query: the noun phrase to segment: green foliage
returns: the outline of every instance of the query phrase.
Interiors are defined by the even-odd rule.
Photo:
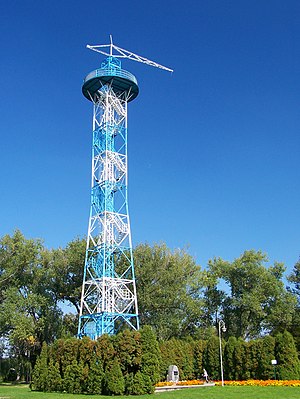
[[[212,336],[207,342],[204,352],[203,363],[204,367],[207,371],[209,376],[213,379],[217,380],[220,379],[220,361],[219,342],[219,338],[216,336]]]
[[[234,359],[234,379],[237,380],[241,380],[245,379],[245,366],[244,364],[246,356],[245,351],[245,342],[243,339],[239,338],[236,342],[234,349],[233,357]]]
[[[299,303],[300,303],[300,259],[295,265],[292,272],[288,277],[289,282],[293,285],[292,286],[291,290],[297,295]]]
[[[104,373],[102,363],[95,358],[90,363],[86,380],[86,393],[89,394],[101,394],[102,392],[102,383],[104,375]]]
[[[289,332],[285,331],[276,335],[275,340],[275,354],[278,365],[279,378],[288,380],[300,378],[300,364],[294,340],[292,336]]]
[[[78,311],[85,250],[85,240],[75,239],[65,247],[54,250],[47,250],[40,239],[26,239],[19,230],[11,236],[7,235],[0,239],[0,335],[9,339],[12,360],[16,361],[18,375],[25,375],[34,363],[45,342],[50,345],[44,347],[32,375],[32,388],[46,391],[61,390],[68,385],[68,391],[98,393],[102,391],[102,383],[113,370],[112,364],[119,363],[126,392],[150,392],[156,382],[165,378],[169,364],[175,364],[179,367],[181,379],[200,376],[204,366],[213,378],[219,378],[220,360],[218,339],[215,335],[215,323],[220,315],[224,318],[227,328],[226,339],[231,335],[241,339],[229,338],[223,355],[225,378],[273,378],[272,358],[276,358],[281,377],[292,378],[299,374],[299,365],[295,345],[285,329],[293,333],[300,351],[299,308],[299,291],[300,261],[296,264],[289,279],[292,286],[287,292],[282,280],[285,267],[279,263],[267,267],[267,257],[260,251],[246,251],[231,263],[218,258],[210,261],[208,270],[202,271],[191,256],[184,251],[171,251],[165,244],[150,246],[141,244],[134,250],[139,304],[142,324],[148,323],[153,329],[145,327],[139,332],[124,330],[115,337],[103,336],[96,342],[85,338],[81,340],[71,338],[76,332],[77,320],[74,314],[62,315],[58,301],[69,301]],[[257,339],[266,330],[276,335],[276,351],[274,338],[268,336]],[[218,285],[221,281],[227,285],[227,290],[221,291]],[[160,340],[159,349],[154,330]],[[70,382],[77,376],[76,385]]]
[[[250,379],[251,375],[252,367],[252,363],[253,357],[255,354],[252,349],[252,343],[248,341],[245,341],[243,347],[244,345],[244,354],[243,373],[243,380],[247,380]]]
[[[294,315],[293,314],[293,319],[291,324],[287,329],[293,336],[294,337],[298,352],[300,353],[300,298],[300,259],[295,265],[292,272],[288,277],[288,279],[291,284],[290,288],[289,286],[289,291],[296,295],[298,301],[296,311]]]
[[[194,342],[194,373],[196,378],[201,378],[203,374],[204,362],[204,353],[206,345],[206,341],[202,340],[198,340]]]
[[[235,337],[229,337],[229,338],[225,345],[224,352],[224,376],[225,380],[233,380],[235,376],[235,365],[234,352],[237,341]]]
[[[248,376],[248,378],[255,379],[260,379],[259,372],[259,355],[260,357],[261,348],[259,344],[259,339],[255,340],[252,340],[247,343],[246,354],[247,357],[246,362],[246,366],[247,368],[246,373]]]
[[[151,327],[145,327],[141,332],[125,330],[114,336],[103,335],[96,342],[86,337],[81,340],[71,338],[58,340],[48,348],[45,344],[41,354],[38,359],[33,374],[32,389],[46,392],[53,391],[65,391],[69,393],[79,393],[117,395],[121,395],[125,393],[142,394],[153,392],[155,383],[159,380],[160,354],[155,335]]]
[[[178,351],[180,354],[181,361],[180,361],[179,365],[181,373],[180,378],[183,380],[190,380],[194,378],[195,378],[194,371],[194,346],[192,341],[186,341],[182,340],[178,342],[179,346]]]
[[[45,391],[50,392],[61,391],[62,389],[62,379],[60,373],[59,366],[58,362],[54,363],[53,364],[53,360],[50,360],[48,367],[47,378],[47,385]]]
[[[144,374],[140,371],[139,371],[135,374],[131,373],[126,376],[125,381],[125,391],[126,395],[139,395],[150,394],[154,393],[154,386],[149,376],[145,374]]]
[[[51,288],[52,270],[48,267],[50,255],[43,245],[41,240],[26,239],[18,229],[12,236],[6,235],[0,239],[0,335],[8,337],[11,350],[15,356],[25,358],[29,352],[33,363],[36,356],[40,351],[43,342],[50,343],[56,338],[60,330],[62,314],[58,306]]]
[[[264,379],[272,379],[274,375],[273,367],[270,361],[275,359],[275,338],[271,336],[266,336],[261,339],[257,340],[256,342],[258,353],[258,372],[259,378]]]
[[[32,376],[31,389],[34,390],[41,391],[45,391],[47,390],[48,378],[48,348],[46,343],[44,343],[42,349],[41,353],[39,357],[36,362],[33,372]]]
[[[148,376],[152,385],[155,385],[160,379],[161,354],[159,348],[158,342],[157,341],[156,336],[153,330],[150,326],[145,326],[140,330],[141,338],[140,337],[142,353],[141,362],[141,371],[144,376]]]
[[[82,364],[78,364],[74,359],[71,363],[67,365],[64,372],[63,383],[63,388],[66,392],[74,394],[77,393],[81,393],[81,377],[83,372],[82,368]]]
[[[86,241],[87,240],[78,238],[67,244],[66,248],[61,248],[52,251],[52,262],[51,266],[53,271],[53,276],[52,283],[54,292],[57,300],[62,300],[70,302],[76,309],[79,314],[79,305],[82,281],[83,279],[83,267],[85,259]]]
[[[134,252],[136,281],[139,301],[139,306],[140,320],[142,325],[151,325],[155,330],[156,334],[159,339],[168,339],[172,337],[182,337],[188,335],[197,329],[195,324],[200,318],[202,301],[200,298],[203,274],[191,256],[182,250],[171,251],[165,244],[150,246],[145,244],[135,247]]]
[[[259,337],[263,330],[276,331],[280,331],[292,324],[292,319],[295,312],[296,301],[294,295],[288,292],[285,288],[282,279],[285,268],[282,264],[276,263],[272,266],[266,267],[267,259],[266,255],[259,251],[246,251],[238,258],[231,262],[216,258],[209,262],[209,268],[208,273],[216,278],[216,284],[221,280],[227,285],[228,289],[219,306],[229,334],[246,339]],[[214,277],[210,277],[212,281]]]
[[[115,348],[123,374],[125,375],[129,373],[136,373],[139,368],[141,363],[142,349],[140,339],[141,337],[139,332],[132,332],[127,329],[118,334],[114,343]]]
[[[112,338],[109,335],[105,334],[98,338],[96,342],[96,346],[95,350],[97,358],[98,359],[100,359],[102,364],[103,364],[104,369],[106,368],[107,364],[111,363],[111,361],[115,358],[116,354],[116,352],[112,342],[113,342]]]
[[[192,379],[195,377],[195,373],[194,368],[195,364],[194,359],[194,342],[190,340],[177,339],[173,338],[168,341],[160,342],[161,362],[161,379],[165,380],[167,373],[169,365],[176,365],[179,370],[179,377],[181,380]]]
[[[80,361],[85,365],[91,365],[95,358],[95,349],[96,343],[88,337],[84,337],[80,340],[76,339],[78,347],[78,354],[77,356],[79,360]]]
[[[125,391],[125,380],[122,374],[122,371],[119,362],[117,358],[115,358],[112,362],[107,365],[105,370],[103,384],[103,393],[107,395],[123,395]]]
[[[73,364],[77,363],[78,355],[78,348],[80,344],[79,340],[75,338],[70,338],[72,339],[63,340],[59,341],[63,343],[62,347],[59,348],[59,353],[56,354],[61,357],[57,359],[60,361],[60,362],[63,375],[64,376],[67,367]]]

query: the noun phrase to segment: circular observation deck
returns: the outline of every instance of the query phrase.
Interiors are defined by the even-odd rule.
[[[128,102],[136,98],[139,92],[138,84],[136,79],[134,75],[127,71],[120,68],[100,68],[89,73],[84,80],[83,84],[82,89],[83,94],[88,100],[93,101],[95,93],[105,85],[109,85],[113,88],[114,92],[118,95],[124,94]]]

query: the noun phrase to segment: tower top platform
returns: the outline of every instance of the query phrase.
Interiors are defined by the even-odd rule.
[[[114,57],[109,56],[102,64],[100,68],[95,70],[89,73],[84,80],[83,84],[82,89],[83,94],[88,100],[93,101],[95,93],[102,87],[106,85],[110,85],[116,94],[120,95],[124,94],[128,102],[136,98],[139,92],[137,80],[134,75],[129,72],[125,70],[121,69],[121,64],[119,60]]]

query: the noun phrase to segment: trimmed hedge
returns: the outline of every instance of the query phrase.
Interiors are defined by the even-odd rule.
[[[201,378],[204,367],[208,372],[209,376],[216,380],[220,379],[220,365],[219,338],[215,335],[206,340],[182,340],[173,338],[168,341],[157,342],[156,337],[151,327],[146,326],[139,331],[133,331],[125,330],[114,336],[103,335],[97,341],[93,341],[86,337],[80,340],[74,338],[57,340],[52,346],[44,345],[33,371],[31,389],[39,391],[49,392],[54,391],[60,392],[114,395],[139,395],[153,393],[157,382],[166,380],[167,370],[171,364],[177,365],[179,369],[180,380],[190,380]],[[274,337],[268,336],[250,341],[230,337],[227,342],[222,341],[224,374],[225,380],[246,380],[251,379],[268,380],[274,378],[274,369],[270,361],[274,359],[278,361],[276,379],[296,380],[300,378],[300,364],[292,335],[285,332]]]
[[[289,332],[285,332],[274,337],[269,336],[249,341],[245,341],[241,338],[229,337],[226,343],[222,340],[224,378],[227,380],[246,380],[250,379],[267,380],[274,378],[274,368],[270,361],[276,359],[278,363],[276,367],[277,372],[276,379],[295,380],[300,379],[300,364],[295,344],[292,336]],[[165,382],[168,366],[174,364],[178,366],[181,380],[190,380],[202,377],[204,367],[212,379],[217,380],[221,380],[220,368],[219,337],[213,336],[206,340],[181,340],[172,338],[168,341],[160,342],[161,362],[161,371],[160,380]]]
[[[158,382],[160,374],[160,354],[155,335],[150,327],[145,327],[138,332],[126,330],[114,336],[103,335],[97,341],[93,341],[86,337],[80,340],[74,338],[57,340],[54,344],[49,347],[45,344],[33,370],[31,388],[32,390],[48,392],[52,391],[74,393],[114,395],[140,395],[154,392],[154,386]]]

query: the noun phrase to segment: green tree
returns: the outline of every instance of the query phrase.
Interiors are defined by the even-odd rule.
[[[194,343],[194,373],[196,378],[201,378],[203,374],[204,362],[204,353],[206,345],[206,341],[202,340],[196,340]]]
[[[285,331],[276,335],[275,340],[275,354],[278,365],[279,378],[284,380],[299,379],[300,377],[300,363],[294,340],[292,335],[287,331]]]
[[[272,379],[274,375],[274,370],[271,361],[275,359],[275,338],[269,335],[255,341],[259,351],[258,358],[259,359],[258,372],[259,378],[264,379]]]
[[[47,387],[48,367],[48,348],[46,343],[44,343],[42,348],[41,353],[36,362],[32,375],[31,389],[33,390],[42,391],[46,391]]]
[[[169,339],[171,340],[159,341],[160,355],[161,359],[160,364],[160,380],[163,381],[166,379],[168,371],[168,367],[171,365],[177,365],[178,358],[177,351],[177,339],[173,338]]]
[[[75,394],[81,393],[81,380],[83,372],[82,368],[82,364],[78,364],[77,360],[73,360],[70,364],[67,365],[64,372],[63,383],[63,388],[66,392],[70,393]]]
[[[53,250],[51,267],[53,271],[52,288],[57,300],[66,301],[73,305],[79,314],[81,289],[83,278],[84,264],[85,260],[86,240],[84,239],[77,238],[68,243],[66,247]]]
[[[74,338],[73,338],[68,339],[59,341],[62,342],[62,347],[59,348],[59,351],[58,355],[60,355],[60,362],[63,376],[65,379],[65,375],[67,367],[71,365],[77,363],[78,355],[78,349],[81,344],[81,343],[78,339]],[[70,373],[72,370],[67,371]]]
[[[114,341],[114,347],[116,351],[119,361],[123,375],[131,373],[136,373],[140,367],[142,354],[142,349],[140,341],[141,337],[139,332],[126,329],[126,330],[120,332],[116,337]]]
[[[259,371],[260,361],[260,356],[261,350],[260,339],[255,339],[257,340],[252,340],[248,342],[247,354],[248,358],[247,360],[248,366],[248,374],[249,378],[254,379],[260,379]]]
[[[125,391],[125,382],[118,359],[116,358],[107,364],[104,375],[103,386],[103,393],[107,395],[123,395]]]
[[[106,369],[108,364],[112,364],[111,363],[116,356],[116,351],[112,342],[114,338],[108,335],[109,334],[104,334],[98,338],[96,342],[95,353],[97,357],[97,359],[100,359],[104,369]]]
[[[201,317],[201,325],[205,330],[209,330],[212,326],[217,326],[218,323],[220,310],[223,302],[226,296],[224,291],[218,287],[218,277],[210,268],[204,272],[204,276],[203,281],[204,281],[203,300],[203,311]]]
[[[290,328],[286,329],[294,336],[295,342],[297,346],[298,352],[300,352],[300,259],[295,265],[292,272],[288,277],[288,279],[291,284],[290,288],[289,286],[289,291],[293,293],[293,294],[297,296],[297,308],[295,314],[293,315],[293,319]]]
[[[219,258],[209,261],[209,273],[217,277],[219,282],[223,282],[228,288],[221,306],[221,313],[227,327],[228,334],[247,339],[259,337],[262,331],[281,331],[292,323],[292,319],[295,312],[296,301],[294,296],[286,290],[282,280],[285,269],[282,264],[276,263],[272,266],[266,267],[267,259],[266,255],[259,251],[252,251],[246,251],[238,258],[231,262],[225,261]]]
[[[148,376],[153,386],[160,380],[161,355],[155,333],[154,333],[153,329],[149,326],[145,326],[140,330],[141,338],[140,337],[142,354],[141,359],[141,370],[142,374]]]
[[[52,270],[48,267],[51,256],[49,251],[44,248],[41,239],[26,239],[18,229],[12,236],[6,235],[0,239],[0,332],[1,336],[7,337],[14,356],[25,359],[30,359],[33,363],[44,342],[50,343],[58,337],[61,327],[62,315],[51,289]]]
[[[227,380],[233,380],[235,377],[235,368],[234,353],[235,347],[237,343],[237,339],[236,338],[231,336],[232,337],[229,337],[225,345],[224,352],[224,378]]]
[[[211,378],[216,380],[220,379],[220,361],[219,342],[219,338],[216,336],[212,336],[207,342],[204,352],[203,364],[205,369],[207,370],[208,374]],[[222,345],[222,348],[224,348],[224,345]]]
[[[60,374],[59,365],[57,362],[53,364],[53,360],[50,360],[48,367],[47,374],[47,380],[46,389],[44,389],[48,392],[56,392],[54,391],[60,392],[62,389],[62,379]]]
[[[292,291],[298,296],[298,300],[300,304],[300,259],[294,266],[292,273],[288,276],[288,279],[291,284],[292,284],[291,291]]]
[[[126,395],[139,395],[150,394],[154,393],[154,385],[153,385],[149,376],[144,374],[140,371],[134,374],[132,373],[129,374],[125,377]]]
[[[173,252],[164,244],[157,244],[151,247],[147,244],[138,245],[134,250],[135,269],[139,306],[140,320],[142,325],[150,325],[155,329],[158,339],[168,339],[174,336],[181,337],[191,334],[196,330],[201,314],[202,301],[201,297],[202,281],[203,274],[198,266],[190,255],[183,250],[177,250]]]
[[[245,366],[244,364],[246,356],[245,351],[245,343],[243,339],[239,337],[236,342],[234,349],[234,355],[233,353],[234,363],[234,379],[237,380],[241,380],[245,379]]]
[[[86,380],[86,393],[89,394],[96,394],[100,395],[102,392],[102,386],[104,374],[103,366],[100,360],[95,357],[90,361],[90,364],[88,374]]]

